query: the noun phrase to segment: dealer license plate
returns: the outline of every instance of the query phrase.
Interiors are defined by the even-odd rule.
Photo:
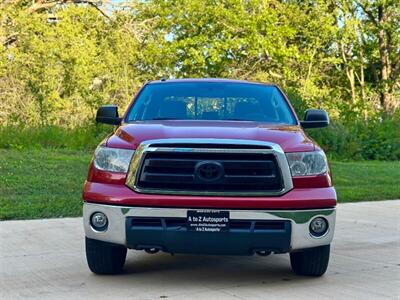
[[[187,227],[189,231],[206,232],[224,232],[229,230],[229,211],[209,210],[189,210],[187,213]]]

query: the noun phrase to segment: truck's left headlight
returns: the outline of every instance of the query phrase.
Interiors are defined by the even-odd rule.
[[[305,176],[318,175],[327,172],[328,168],[327,160],[325,155],[323,151],[314,151],[310,152],[301,152],[285,153],[288,161],[292,176],[294,177],[299,176]]]
[[[111,148],[100,146],[96,149],[94,156],[94,166],[98,169],[106,171],[117,172],[122,172],[126,173],[128,169],[133,153],[134,155],[134,150],[123,149]]]

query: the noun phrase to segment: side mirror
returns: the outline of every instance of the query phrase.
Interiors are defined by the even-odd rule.
[[[327,113],[325,110],[311,109],[307,109],[305,113],[304,121],[300,122],[302,127],[305,128],[318,128],[327,127],[329,124],[329,118]]]
[[[96,116],[96,121],[97,123],[101,123],[115,125],[120,125],[121,123],[122,118],[119,118],[117,106],[113,105],[106,105],[98,108]]]

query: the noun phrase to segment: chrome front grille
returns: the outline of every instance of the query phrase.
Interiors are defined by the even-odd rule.
[[[172,152],[151,152],[145,154],[142,166],[139,171],[137,187],[141,188],[164,189],[168,189],[188,191],[239,191],[243,192],[264,191],[280,191],[282,188],[282,182],[280,173],[277,167],[275,156],[273,154],[243,153],[198,153],[194,152],[190,153]],[[205,169],[204,174],[201,173],[201,166],[221,169],[213,171]],[[203,178],[208,175],[211,178]]]
[[[267,195],[280,195],[293,188],[290,173],[284,153],[278,145],[265,142],[243,140],[199,139],[167,139],[165,140],[153,140],[142,143],[136,151],[131,163],[126,184],[135,191],[141,193],[196,195],[260,196]]]

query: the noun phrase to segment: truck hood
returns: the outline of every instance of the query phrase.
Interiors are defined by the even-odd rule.
[[[205,138],[228,139],[237,139],[263,141],[279,144],[285,152],[311,151],[315,150],[315,146],[312,140],[307,137],[299,126],[285,126],[247,121],[213,121],[191,120],[169,120],[165,121],[142,121],[128,124],[124,124],[118,128],[114,134],[110,136],[106,142],[106,146],[115,148],[136,149],[141,142],[153,139],[176,138]]]

